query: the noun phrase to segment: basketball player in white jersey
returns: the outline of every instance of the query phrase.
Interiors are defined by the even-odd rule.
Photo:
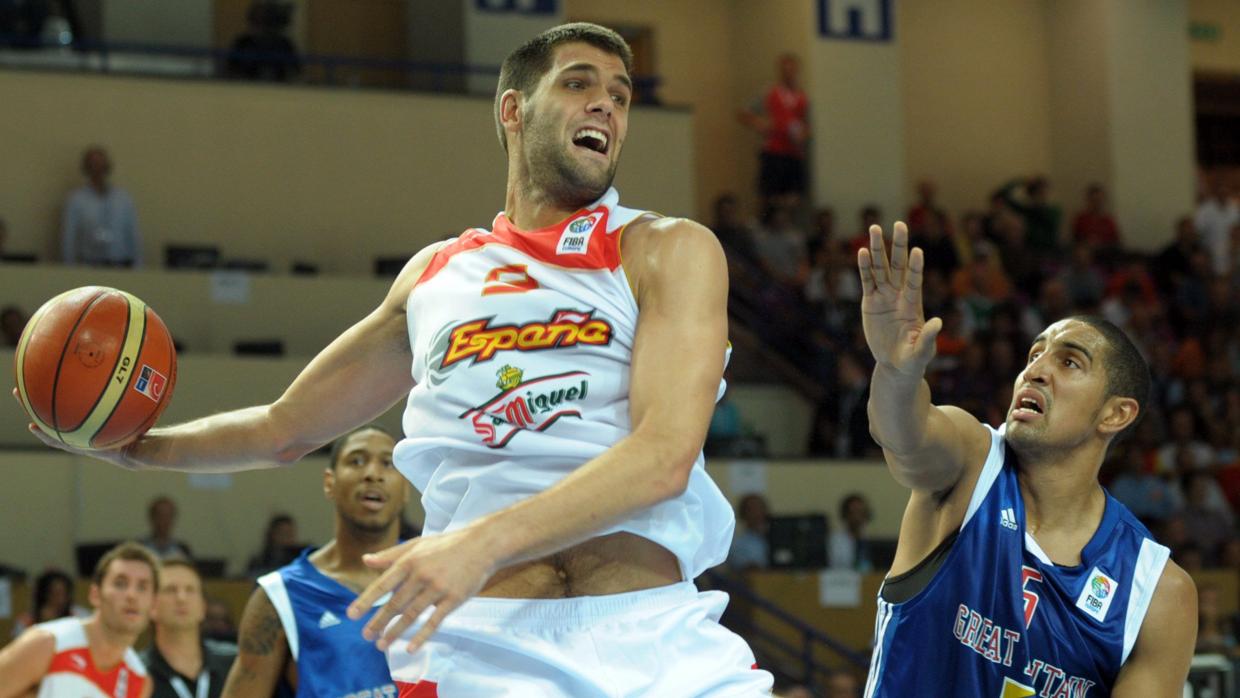
[[[572,24],[550,29],[514,51],[503,63],[495,106],[497,129],[508,158],[507,193],[492,230],[475,229],[419,252],[401,272],[383,304],[324,349],[274,404],[243,409],[151,432],[123,450],[97,455],[125,467],[213,472],[285,465],[408,398],[396,465],[423,492],[427,534],[366,559],[384,572],[349,608],[354,619],[389,592],[392,597],[365,627],[385,652],[402,693],[421,696],[747,696],[768,694],[772,680],[742,640],[716,624],[727,597],[695,590],[690,579],[725,559],[734,524],[730,507],[705,472],[700,452],[727,356],[727,264],[713,233],[698,224],[623,207],[611,185],[628,130],[631,52],[619,35],[596,25]]]
[[[84,619],[69,617],[38,624],[29,628],[14,642],[0,651],[0,698],[59,698],[66,695],[75,698],[149,698],[153,688],[147,672],[132,646],[147,625],[158,585],[158,562],[152,553],[137,543],[122,543],[106,553],[96,566],[88,594],[95,613]]]

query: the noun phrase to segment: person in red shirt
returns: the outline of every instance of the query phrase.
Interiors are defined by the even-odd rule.
[[[1095,183],[1086,188],[1085,201],[1085,208],[1076,215],[1072,224],[1072,234],[1075,242],[1085,242],[1101,251],[1112,251],[1120,247],[1120,235],[1118,227],[1113,217],[1106,207],[1106,192],[1100,184]]]
[[[778,197],[793,200],[788,203],[797,204],[807,189],[806,148],[810,132],[808,120],[808,99],[799,82],[800,60],[795,54],[783,54],[777,60],[779,79],[765,94],[760,103],[737,114],[741,122],[764,136],[760,158],[759,191],[764,198]]]

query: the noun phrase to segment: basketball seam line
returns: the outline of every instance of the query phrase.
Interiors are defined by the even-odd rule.
[[[108,291],[101,287],[96,295],[92,298],[76,319],[74,324],[67,336],[56,366],[56,371],[53,381],[52,388],[51,407],[52,427],[56,432],[57,440],[63,441],[63,432],[60,426],[56,407],[59,381],[65,358],[70,343],[82,321],[91,309]]]
[[[112,417],[120,407],[120,403],[125,402],[125,395],[129,395],[129,390],[139,372],[138,363],[143,355],[143,350],[146,346],[146,335],[150,330],[151,320],[148,314],[154,314],[149,305],[143,304],[143,333],[138,341],[138,351],[134,352],[134,368],[129,373],[129,381],[125,381],[125,389],[121,392],[116,404],[112,405],[112,410],[91,436],[92,446],[97,435],[112,421]],[[145,419],[117,441],[123,441],[147,424]],[[159,412],[159,405],[155,404],[155,412]]]
[[[128,393],[134,379],[140,371],[138,367],[150,323],[147,314],[150,310],[145,304],[142,311],[143,326],[137,349],[134,354],[134,364],[130,372],[130,376],[121,392],[119,397],[96,431],[87,438],[93,447],[93,439],[105,428]],[[126,315],[126,334],[128,330],[130,314]],[[135,299],[127,297],[127,302],[132,303]]]
[[[108,381],[99,392],[94,403],[84,413],[82,420],[72,429],[64,430],[71,434],[82,428],[90,419],[96,409],[106,394],[114,373],[122,361],[125,354],[126,342],[122,341],[112,368],[108,374]],[[121,292],[121,296],[126,301],[125,314],[125,325],[121,333],[122,338],[127,338],[131,322],[132,311],[130,306],[132,302],[128,296]]]

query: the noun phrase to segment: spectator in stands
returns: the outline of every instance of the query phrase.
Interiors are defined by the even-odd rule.
[[[814,215],[813,224],[808,237],[808,250],[810,259],[814,259],[821,248],[825,246],[837,247],[838,243],[835,234],[835,216],[834,209],[830,207],[818,208]]]
[[[237,629],[232,610],[224,600],[212,597],[207,597],[205,614],[201,629],[203,638],[220,642],[237,643]]]
[[[1192,218],[1185,216],[1177,220],[1175,239],[1160,251],[1150,265],[1161,292],[1165,296],[1171,294],[1180,280],[1191,273],[1190,261],[1193,254],[1201,249],[1201,242]]]
[[[755,569],[765,569],[769,563],[769,543],[767,537],[769,526],[769,507],[764,497],[756,493],[743,495],[737,506],[738,518],[744,528],[738,528],[734,536],[727,560],[728,567],[737,572],[743,572]]]
[[[828,563],[832,569],[851,569],[863,573],[872,572],[874,567],[869,552],[869,546],[865,531],[872,518],[872,512],[867,499],[859,493],[850,493],[841,500],[839,507],[839,526],[830,533]]]
[[[954,294],[961,303],[965,314],[964,321],[965,332],[969,334],[988,330],[991,313],[997,305],[1008,300],[1012,294],[1012,284],[999,259],[992,253],[993,248],[986,246],[977,249],[971,266],[958,269],[952,277],[951,285]]]
[[[844,669],[833,671],[827,680],[825,698],[861,698],[861,692],[862,682],[854,672]]]
[[[1145,471],[1145,463],[1141,450],[1132,444],[1124,444],[1123,450],[1115,455],[1115,461],[1118,465],[1119,472],[1108,488],[1111,494],[1151,528],[1171,515],[1177,504],[1178,496],[1174,488],[1170,486],[1166,478]]]
[[[977,211],[969,211],[962,215],[959,234],[953,236],[953,241],[956,246],[957,257],[960,265],[967,265],[972,262],[974,250],[981,244],[988,243],[985,234],[985,218],[983,214]]]
[[[919,187],[920,202],[909,211],[910,246],[916,246],[922,248],[926,267],[940,269],[950,276],[960,265],[952,232],[950,218],[945,211],[936,207],[934,201],[935,188],[932,182],[923,181]],[[911,221],[917,220],[916,227]]]
[[[761,265],[769,276],[787,288],[799,291],[804,284],[808,275],[807,238],[805,232],[797,226],[793,220],[791,207],[772,201],[766,204],[762,222],[758,229],[756,244]]]
[[[937,186],[933,180],[923,179],[917,183],[918,202],[908,210],[907,224],[911,237],[924,232],[931,223],[937,224],[938,229],[949,239],[952,235],[952,224],[947,212],[936,204]]]
[[[1103,298],[1106,290],[1106,280],[1101,270],[1095,265],[1093,250],[1087,244],[1075,244],[1071,251],[1070,263],[1059,272],[1058,278],[1064,285],[1068,295],[1069,302],[1076,308],[1087,310],[1097,309]]]
[[[298,542],[296,519],[287,514],[280,513],[272,516],[267,525],[261,550],[248,561],[246,575],[255,578],[288,564],[295,560],[304,546]]]
[[[758,256],[754,241],[755,234],[752,225],[748,224],[741,215],[737,199],[734,194],[726,193],[716,199],[714,205],[714,219],[712,223],[712,229],[727,254],[729,261],[737,259],[756,264]]]
[[[805,299],[809,304],[811,316],[819,319],[824,329],[832,336],[842,336],[855,326],[860,295],[860,284],[851,259],[833,245],[825,244],[818,247],[803,290]]]
[[[1167,475],[1178,474],[1182,475],[1190,471],[1208,469],[1214,462],[1213,452],[1209,445],[1200,438],[1200,433],[1193,410],[1189,405],[1179,405],[1170,411],[1168,424],[1170,441],[1158,450],[1155,462],[1156,472]]]
[[[870,435],[867,411],[870,371],[852,351],[845,351],[838,357],[837,364],[836,392],[833,400],[838,410],[836,414],[837,424],[834,456],[840,458],[854,458],[867,457],[877,452],[877,446]]]
[[[1204,248],[1209,251],[1213,273],[1219,275],[1227,275],[1231,270],[1233,262],[1231,244],[1232,230],[1240,221],[1240,209],[1235,198],[1231,196],[1221,176],[1216,175],[1212,180],[1208,194],[1198,205],[1194,215],[1194,225],[1200,236]]]
[[[15,638],[32,625],[71,616],[85,618],[90,615],[90,610],[75,604],[73,596],[74,587],[73,580],[65,573],[57,569],[48,569],[39,575],[35,580],[30,608],[15,618],[11,634]]]
[[[101,145],[87,147],[82,156],[81,167],[87,183],[71,192],[65,202],[62,219],[61,244],[62,262],[71,265],[137,267],[142,265],[142,245],[134,203],[128,192],[110,182],[112,163],[108,153]]]
[[[806,150],[810,132],[808,117],[809,101],[800,84],[800,60],[795,54],[783,54],[778,59],[778,80],[767,91],[761,100],[749,109],[737,112],[740,122],[764,136],[760,155],[759,192],[765,201],[777,201],[793,206],[798,205],[807,190]]]
[[[300,73],[301,65],[298,49],[286,33],[292,19],[295,4],[281,0],[253,0],[247,12],[247,30],[234,41],[228,56],[226,69],[229,77],[253,80],[283,82],[293,79]]]
[[[1198,590],[1198,611],[1199,615],[1197,641],[1195,652],[1199,654],[1221,654],[1231,658],[1240,657],[1236,634],[1236,617],[1225,614],[1221,608],[1218,588],[1211,584],[1202,584]]]
[[[1206,564],[1213,564],[1222,544],[1229,539],[1233,516],[1225,500],[1215,501],[1211,496],[1218,488],[1210,473],[1198,471],[1190,471],[1184,475],[1183,487],[1186,503],[1180,515],[1184,522],[1189,538],[1201,548]]]
[[[18,306],[10,305],[0,309],[0,346],[7,347],[16,347],[28,320],[24,312]]]
[[[1039,261],[1048,261],[1061,248],[1060,233],[1061,210],[1048,202],[1049,184],[1045,178],[1039,176],[1012,180],[1000,190],[1006,205],[1024,219],[1027,244]],[[1023,190],[1023,197],[1017,194],[1017,190]]]
[[[174,538],[173,533],[178,515],[177,504],[169,496],[160,496],[150,501],[148,508],[149,536],[139,541],[161,559],[172,558],[193,559],[188,544]]]
[[[196,568],[188,560],[173,558],[161,562],[159,588],[151,614],[154,631],[153,641],[140,655],[151,677],[154,688],[150,698],[216,698],[221,695],[237,651],[237,646],[203,638],[202,626],[206,613],[206,603],[201,578]]]
[[[1085,208],[1075,216],[1072,225],[1072,239],[1075,244],[1087,244],[1104,260],[1109,259],[1113,253],[1119,249],[1121,242],[1119,229],[1113,217],[1106,207],[1106,193],[1101,184],[1093,183],[1088,186],[1085,192]]]
[[[872,226],[880,224],[881,209],[872,203],[863,207],[859,212],[860,224],[859,231],[848,242],[847,247],[851,255],[855,255],[857,251],[868,246],[869,242],[869,231]],[[888,234],[884,231],[885,241],[890,246]]]

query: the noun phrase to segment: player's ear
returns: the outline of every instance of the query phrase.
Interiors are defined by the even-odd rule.
[[[1131,397],[1113,396],[1105,402],[1101,413],[1098,428],[1102,433],[1112,435],[1117,434],[1137,420],[1140,410],[1139,402]]]
[[[99,585],[96,583],[92,582],[89,587],[88,594],[88,600],[92,608],[98,609],[101,604],[101,591]]]
[[[518,90],[510,88],[503,93],[500,98],[499,113],[500,122],[510,139],[513,133],[519,132],[522,121],[522,107],[525,100],[523,94]]]
[[[333,468],[329,467],[324,469],[323,480],[323,490],[325,497],[331,501],[335,483],[335,473]]]

